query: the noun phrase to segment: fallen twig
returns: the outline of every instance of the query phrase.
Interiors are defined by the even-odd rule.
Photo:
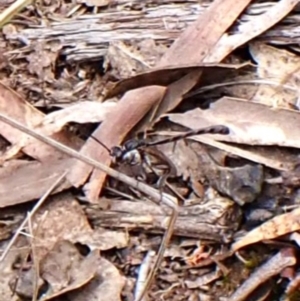
[[[32,2],[32,0],[17,0],[10,6],[0,14],[0,28],[5,24],[11,20],[19,11]]]

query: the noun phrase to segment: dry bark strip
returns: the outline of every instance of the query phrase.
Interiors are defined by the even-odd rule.
[[[186,207],[179,208],[179,213],[174,230],[174,234],[181,236],[207,240],[222,243],[227,243],[231,241],[241,219],[241,212],[239,208],[235,203],[224,198],[216,198],[204,204],[200,204]],[[89,219],[93,220],[93,225],[104,227],[132,230],[137,230],[141,229],[156,233],[163,233],[167,226],[166,222],[167,218],[171,214],[171,210],[165,206],[159,206],[150,202],[140,201],[134,202],[123,200],[110,200],[109,205],[109,209],[103,210],[95,208],[87,208],[86,211]],[[219,209],[214,211],[208,209],[210,206]]]
[[[180,35],[181,31],[194,22],[198,16],[206,12],[207,7],[211,1],[196,1],[190,0],[183,3],[172,3],[169,1],[161,1],[151,0],[137,1],[130,1],[132,7],[124,13],[123,5],[125,4],[128,8],[129,2],[116,1],[111,4],[109,8],[102,10],[100,14],[92,15],[83,15],[73,19],[59,20],[43,26],[42,24],[37,28],[36,26],[22,29],[20,32],[11,32],[6,34],[7,39],[17,40],[22,37],[34,45],[36,41],[42,42],[53,40],[53,36],[60,40],[62,49],[62,53],[69,62],[78,61],[86,61],[91,59],[100,60],[106,55],[108,46],[110,42],[118,40],[120,41],[125,40],[133,41],[145,39],[150,37],[156,41],[162,41],[166,44],[170,44]],[[291,15],[286,19],[288,28],[280,26],[275,27],[263,34],[261,38],[271,41],[280,41],[282,44],[283,39],[289,44],[292,35],[294,41],[297,34],[297,26],[289,26],[298,22],[297,16]],[[254,3],[248,6],[246,12],[239,19],[240,24],[250,20],[254,17],[264,14],[268,10],[277,3]],[[81,44],[78,44],[78,36],[80,36]],[[232,28],[234,33],[238,32],[236,28]],[[143,5],[143,9],[135,8],[140,6]],[[93,30],[89,30],[92,26]]]
[[[240,1],[230,0],[217,0],[208,8],[204,15],[199,17],[197,21],[188,28],[182,34],[169,49],[158,64],[158,67],[174,65],[198,63],[203,61],[205,57],[217,43],[224,33],[233,23],[251,1],[249,0]],[[154,87],[149,87],[131,91],[124,96],[119,103],[116,109],[115,114],[105,120],[101,126],[92,134],[109,146],[121,144],[122,140],[128,133],[163,96],[165,89]],[[86,194],[88,199],[92,202],[97,202],[105,177],[105,173],[98,171],[94,171],[89,181]],[[92,169],[86,165],[79,163],[72,170],[69,179],[76,186],[81,185],[87,178]],[[107,153],[90,146],[83,149],[83,153],[101,162],[109,164],[110,159]],[[139,106],[144,106],[144,110],[136,110]],[[196,80],[194,75],[192,81]],[[125,116],[132,116],[129,119]],[[229,53],[224,53],[224,57]],[[109,136],[109,141],[106,140]]]
[[[297,259],[294,249],[290,248],[286,248],[281,250],[260,267],[256,269],[254,273],[233,293],[230,297],[223,300],[230,301],[243,301],[247,299],[251,293],[263,283],[264,283],[268,280],[274,276],[279,274],[284,268],[296,265]]]
[[[300,208],[293,209],[293,211],[276,216],[270,220],[267,221],[261,225],[247,233],[246,235],[232,245],[231,250],[235,252],[236,251],[251,244],[253,244],[265,240],[269,240],[278,238],[280,236],[298,231],[299,231],[300,227],[300,222],[299,218],[300,214]]]

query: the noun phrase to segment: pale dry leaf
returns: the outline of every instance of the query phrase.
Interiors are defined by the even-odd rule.
[[[207,135],[210,139],[252,145],[276,145],[300,148],[300,135],[298,129],[300,126],[300,115],[298,112],[281,109],[274,110],[267,106],[238,99],[228,97],[224,97],[210,105],[209,109],[202,110],[198,108],[184,113],[176,113],[167,115],[171,121],[192,129],[198,129],[204,127],[219,124],[227,125],[230,130],[230,135]]]
[[[75,241],[83,245],[87,245],[91,249],[97,249],[103,251],[108,250],[114,248],[125,248],[128,244],[128,236],[125,232],[121,231],[115,231],[107,229],[101,228],[97,228],[92,231],[83,233],[79,233],[78,235],[73,237],[73,241]]]
[[[197,280],[185,280],[184,282],[187,287],[187,288],[192,289],[198,288],[202,288],[219,279],[222,277],[222,274],[220,270],[219,270],[211,272],[203,274],[205,275],[199,276],[195,279]]]
[[[274,107],[282,107],[288,108],[299,107],[299,93],[296,91],[299,89],[300,73],[300,58],[294,54],[285,50],[273,47],[260,42],[252,42],[249,47],[250,53],[257,64],[257,74],[260,79],[270,79],[278,83],[278,86],[263,85],[259,85],[258,89],[252,98],[252,100]],[[293,89],[284,88],[284,86],[292,87]]]
[[[33,267],[29,268],[31,269],[24,270],[20,272],[18,276],[16,276],[15,280],[12,280],[10,284],[11,289],[21,300],[24,299],[32,299],[34,292],[34,291],[38,291],[45,285],[45,281],[43,281],[40,277],[36,278],[37,274]],[[37,281],[34,280],[37,279]]]
[[[97,273],[92,281],[77,291],[68,293],[70,300],[77,301],[87,301],[85,300],[94,301],[109,301],[107,300],[121,301],[121,294],[123,287],[125,284],[125,277],[121,276],[118,270],[112,263],[107,260],[103,258],[99,258],[96,265],[98,269]]]
[[[138,42],[135,46],[139,52],[140,54],[144,59],[146,63],[150,68],[154,67],[159,60],[166,51],[167,51],[168,47],[165,45],[161,43],[157,43],[152,39],[142,39],[144,40]]]
[[[40,258],[44,256],[45,252],[51,248],[56,241],[63,240],[67,240],[73,243],[79,243],[83,245],[87,245],[91,250],[106,250],[114,248],[122,248],[128,245],[128,236],[124,232],[105,229],[100,228],[92,229],[88,222],[84,212],[76,200],[69,193],[62,193],[62,194],[54,196],[51,201],[43,206],[34,218],[33,228],[36,239],[43,245],[37,252],[37,256]]]
[[[286,50],[277,48],[273,46],[268,45],[262,42],[257,41],[249,43],[249,51],[252,57],[258,65],[257,68],[257,74],[260,76],[258,77],[266,79],[271,78],[277,79],[280,81],[284,79],[287,75],[294,71],[296,67],[299,67],[300,62],[300,58],[296,55]]]
[[[159,118],[161,116],[165,113],[177,107],[182,100],[184,95],[190,91],[196,84],[199,80],[203,74],[202,70],[196,70],[189,73],[185,76],[179,79],[178,81],[174,82],[168,86],[165,94],[163,98],[159,104],[154,110],[153,115],[151,119],[151,123],[156,122]]]
[[[57,53],[52,52],[47,49],[46,44],[47,43],[41,42],[36,42],[35,45],[34,51],[29,54],[26,58],[29,63],[28,66],[29,72],[32,74],[36,74],[39,78],[43,78],[54,79],[54,75],[51,70],[51,66],[55,61],[57,57]]]
[[[283,0],[278,2],[264,13],[259,15],[255,14],[251,16],[248,15],[249,21],[245,22],[240,22],[237,27],[238,27],[238,34],[224,33],[221,38],[215,46],[205,58],[204,62],[216,62],[220,61],[238,47],[258,36],[273,26],[280,21],[290,13],[293,9],[299,2],[299,0]]]
[[[194,140],[199,142],[202,144],[212,146],[212,147],[242,158],[244,158],[250,161],[255,162],[268,167],[279,170],[285,170],[283,171],[294,169],[295,164],[299,161],[298,155],[293,152],[287,148],[278,147],[252,146],[243,144],[241,145],[236,145],[224,143],[214,140],[211,138],[204,135],[197,136],[193,136],[189,137],[189,140]],[[180,174],[181,167],[177,162],[182,155],[177,156],[173,156],[172,153],[177,152],[177,148],[179,148],[179,154],[181,148],[180,143],[176,149],[170,150],[168,146],[163,147],[158,149],[166,150],[166,155],[172,156],[172,160],[177,168]],[[183,134],[183,132],[171,131],[158,131],[155,135],[170,136]],[[200,152],[201,154],[202,150],[201,146],[197,145],[197,146],[196,153]],[[194,156],[190,154],[189,159],[187,162],[191,161]],[[195,173],[197,173],[197,169],[194,164]],[[193,150],[196,146],[193,143]],[[189,168],[188,166],[185,168]]]
[[[298,156],[286,148],[275,148],[272,145],[272,149],[262,146],[236,145],[228,144],[213,140],[211,138],[203,136],[194,136],[189,139],[195,140],[199,142],[219,149],[231,154],[268,167],[279,170],[284,171],[293,169],[295,165],[299,160]]]
[[[171,90],[168,94],[177,93],[185,94],[192,87],[191,82],[194,82],[198,77],[194,78],[196,74],[203,72],[203,76],[202,77],[204,81],[215,79],[224,78],[234,70],[247,66],[247,64],[221,64],[215,63],[209,64],[198,63],[194,64],[185,64],[179,65],[179,64],[156,68],[150,70],[120,81],[116,83],[108,93],[107,92],[106,98],[114,97],[114,96],[125,93],[129,90],[131,90],[146,86],[156,85],[163,86],[167,86]],[[175,107],[169,99],[170,104],[167,105],[165,110],[169,110]],[[180,82],[184,79],[184,83]],[[178,104],[177,101],[172,101]]]
[[[44,117],[44,114],[37,110],[16,93],[0,82],[0,109],[2,113],[31,128],[38,129]],[[16,154],[17,150],[21,150],[26,154],[42,162],[44,162],[67,157],[59,151],[45,144],[2,122],[0,124],[0,134],[12,144],[15,149],[14,150],[13,154]],[[77,141],[75,141],[71,135],[67,135],[65,131],[53,134],[51,137],[65,144],[74,148],[78,148]],[[7,156],[3,156],[7,159]]]
[[[56,111],[45,116],[43,122],[43,126],[47,129],[47,133],[50,134],[58,132],[69,122],[82,123],[95,123],[102,122],[111,111],[116,105],[114,102],[107,102],[103,103],[88,101],[84,101],[61,110]]]
[[[206,57],[213,54],[217,51],[217,47],[218,43],[224,34],[236,20],[238,17],[249,4],[250,0],[237,1],[231,0],[214,0],[206,10],[204,14],[199,17],[191,26],[187,28],[171,46],[158,63],[157,67],[161,67],[173,64],[182,64],[186,63],[190,64],[202,62],[211,62],[216,63],[221,61],[228,55],[228,51],[221,53],[224,55],[219,57],[218,59],[206,60]]]
[[[177,169],[177,176],[182,177],[186,180],[189,176],[195,177],[198,172],[198,159],[197,155],[194,150],[189,147],[185,142],[181,140],[175,143],[169,143],[158,146],[157,147],[160,151],[168,157]]]
[[[299,231],[300,227],[300,207],[290,212],[279,215],[264,223],[253,230],[249,232],[241,239],[234,243],[231,247],[232,251],[236,251],[248,245],[265,240],[275,239],[280,236],[296,231]]]
[[[23,123],[30,127],[34,127],[40,123],[44,115],[36,109],[22,98],[16,93],[8,87],[1,83],[0,84],[0,108],[3,113],[13,118],[18,121]],[[9,126],[4,123],[1,123],[0,130],[0,134],[12,144],[18,144],[20,149],[24,145],[25,145],[27,140],[27,136],[21,132]]]
[[[24,203],[41,197],[61,174],[70,167],[73,161],[69,158],[64,158],[66,159],[42,162],[19,160],[11,160],[5,163],[0,170],[0,208],[4,208],[10,206]],[[71,187],[71,184],[65,179],[55,190],[53,193],[56,193]]]
[[[242,166],[228,167],[217,164],[206,152],[203,152],[198,155],[199,160],[198,165],[198,174],[207,179],[210,185],[222,195],[228,197],[241,206],[245,205],[245,203],[250,203],[254,201],[260,193],[264,179],[264,175],[262,166],[257,164],[253,165],[247,164]]]
[[[36,240],[39,242],[40,246],[36,251],[36,260],[38,261],[45,256],[48,251],[54,247],[55,243],[61,240],[67,240],[76,243],[76,238],[80,233],[93,232],[81,207],[71,194],[67,193],[62,193],[51,198],[46,204],[41,207],[39,211],[34,217],[32,222],[33,226],[33,232]]]
[[[187,239],[189,238],[184,238],[177,242],[176,241],[172,242],[172,244],[168,246],[165,252],[164,257],[170,257],[174,259],[177,258],[185,258],[190,252],[190,251],[187,247],[191,248],[192,247],[194,248],[197,244],[199,242],[198,238],[197,240]],[[186,246],[185,244],[186,242]]]
[[[62,240],[55,244],[53,248],[41,259],[40,264],[40,276],[48,283],[50,287],[51,293],[56,293],[61,291],[67,287],[72,279],[76,278],[76,274],[80,271],[77,270],[81,263],[82,257],[74,245],[68,241]]]
[[[11,24],[4,25],[2,31],[3,34],[8,40],[10,35],[13,35],[18,33],[18,31],[15,25],[14,25],[10,23]]]
[[[13,267],[14,264],[18,258],[25,258],[25,257],[29,250],[28,242],[26,241],[25,237],[19,237],[16,243],[14,248],[12,248],[4,260],[0,262],[0,280],[1,278],[0,287],[0,295],[2,300],[20,301],[20,299],[16,294],[12,294],[12,291],[10,287],[10,283],[15,283],[18,276],[16,272]],[[7,247],[8,241],[4,241],[6,242],[2,242],[0,247],[2,251]]]
[[[128,78],[135,75],[146,71],[150,68],[153,67],[158,60],[162,55],[166,49],[164,46],[155,44],[154,40],[147,39],[140,42],[133,42],[125,44],[124,42],[120,41],[112,42],[109,47],[107,53],[105,57],[105,65],[112,67],[111,74],[118,79]]]
[[[39,299],[39,301],[46,301],[65,293],[79,288],[85,285],[93,279],[97,273],[98,267],[97,265],[99,257],[99,251],[92,252],[85,257],[82,256],[74,245],[68,241],[63,240],[56,243],[53,247],[41,261],[40,264],[40,276],[48,283],[48,289]]]

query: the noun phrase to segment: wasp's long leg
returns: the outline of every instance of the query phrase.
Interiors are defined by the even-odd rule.
[[[204,128],[193,130],[191,130],[185,133],[175,136],[168,138],[163,139],[156,141],[146,142],[148,141],[140,141],[139,143],[139,147],[144,146],[148,146],[159,145],[167,143],[173,142],[193,136],[207,134],[218,134],[225,135],[229,134],[230,131],[228,127],[221,125],[215,125],[217,126],[212,126]]]

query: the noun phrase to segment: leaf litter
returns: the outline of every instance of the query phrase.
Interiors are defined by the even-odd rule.
[[[177,8],[180,14],[152,20],[156,27],[161,27],[158,33],[143,16],[139,22],[145,30],[152,30],[151,39],[127,34],[137,26],[135,16],[127,20],[119,15],[118,26],[112,15],[126,7],[128,13],[142,16],[146,12],[158,12],[164,6],[148,0],[144,3],[127,4],[122,1],[85,1],[69,4],[64,1],[28,4],[19,15],[9,16],[12,21],[4,26],[1,39],[0,98],[1,112],[45,136],[55,139],[88,156],[108,165],[112,162],[109,154],[91,135],[109,148],[140,132],[149,139],[159,135],[171,136],[185,128],[194,129],[219,124],[228,126],[231,134],[192,137],[193,141],[180,141],[155,147],[175,166],[176,172],[164,181],[163,192],[175,195],[180,204],[178,219],[174,227],[174,239],[156,276],[157,280],[148,292],[150,299],[209,298],[213,300],[245,300],[256,292],[256,300],[265,300],[269,297],[277,298],[271,283],[285,277],[291,282],[288,290],[280,283],[279,295],[287,299],[294,294],[297,278],[293,276],[298,267],[296,261],[298,221],[299,143],[297,128],[298,116],[298,49],[293,47],[293,27],[298,21],[297,1],[285,0],[272,4],[247,1],[217,0],[210,2],[165,3],[166,10]],[[2,278],[7,280],[0,286],[1,296],[27,298],[34,300],[54,300],[63,295],[72,300],[135,300],[142,288],[148,273],[143,274],[143,264],[150,271],[155,256],[143,261],[144,252],[158,248],[160,234],[166,230],[171,211],[166,205],[158,206],[150,202],[144,194],[106,179],[105,173],[73,159],[1,121],[1,169],[0,173],[1,217],[1,249],[5,249],[12,233],[26,233],[28,237],[19,235],[2,262]],[[101,18],[103,24],[115,30],[114,41],[108,35],[105,48],[95,52],[93,48],[97,43],[87,42],[85,34],[72,43],[72,35],[81,33],[72,25],[95,17]],[[35,212],[32,206],[67,169],[68,175]],[[184,10],[191,19],[170,34],[171,19],[180,22]],[[149,172],[141,180],[158,190],[157,174]],[[23,231],[19,224],[28,210],[34,212]],[[190,11],[191,5],[202,11],[196,15]],[[48,39],[45,30],[52,36],[64,38]],[[136,280],[142,287],[134,291]],[[41,20],[41,16],[47,20],[47,29]],[[201,241],[188,243],[188,237]],[[134,176],[128,168],[121,171]],[[33,37],[32,30],[39,34],[39,38]],[[103,102],[104,97],[116,97]],[[251,263],[255,271],[248,270]],[[11,6],[12,11],[20,10]]]

